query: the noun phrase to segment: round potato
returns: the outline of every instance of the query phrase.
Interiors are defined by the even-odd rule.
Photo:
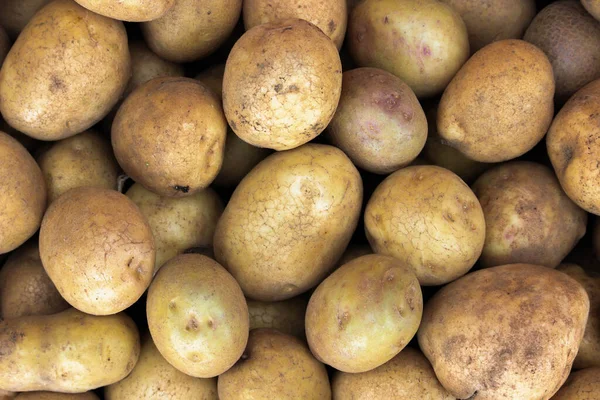
[[[250,318],[250,330],[261,328],[270,328],[275,329],[283,333],[295,336],[301,338],[305,338],[305,316],[307,304],[307,300],[303,297],[297,297],[287,300],[275,302],[265,302],[250,300],[247,301]]]
[[[0,130],[0,180],[2,187],[0,191],[0,254],[4,254],[17,248],[31,237],[39,229],[46,207],[47,196],[44,177],[38,165],[27,150],[16,140]]]
[[[11,44],[10,40],[7,34],[0,24],[0,67],[1,67],[8,52],[10,50]]]
[[[584,288],[565,274],[546,267],[524,264],[513,264],[476,271],[442,288],[426,305],[418,335],[420,348],[431,363],[440,382],[451,394],[461,399],[472,397],[479,400],[516,399],[547,400],[556,392],[567,378],[583,335],[589,310],[589,300]]]
[[[581,2],[584,7],[596,20],[600,21],[600,0],[581,0]]]
[[[51,0],[2,0],[0,3],[0,24],[12,39],[16,39],[19,34],[37,11]]]
[[[292,149],[310,141],[321,133],[332,119],[340,98],[342,82],[341,60],[336,47],[322,31],[307,21],[295,19],[257,26],[247,31],[234,46],[228,57],[224,73],[223,90],[223,103],[226,116],[231,127],[240,138],[254,146],[282,150]]]
[[[59,140],[82,132],[101,120],[117,102],[124,90],[131,73],[126,31],[122,23],[90,12],[71,0],[54,0],[35,15],[13,45],[0,71],[0,111],[7,122],[18,130],[40,140]]]
[[[127,308],[140,298],[148,287],[152,278],[155,261],[155,247],[151,229],[142,213],[132,201],[117,191],[90,187],[73,188],[56,200],[49,208],[42,223],[39,241],[40,255],[44,268],[62,296],[74,307],[89,314],[98,315],[114,314]]]
[[[333,144],[343,150],[357,166],[373,173],[387,174],[411,163],[419,154],[423,148],[427,139],[428,125],[424,111],[412,90],[400,79],[386,71],[375,68],[359,68],[343,73],[342,92],[339,105],[328,129],[330,138]]]
[[[249,328],[249,319],[248,308],[242,292],[237,282],[223,267],[210,258],[199,254],[184,254],[174,258],[161,268],[148,291],[147,308],[148,325],[154,342],[162,355],[170,364],[185,374],[202,378],[211,378],[221,374],[233,366],[242,354],[247,343]]]
[[[99,400],[99,397],[95,393],[91,392],[79,393],[73,394],[53,392],[26,392],[18,395],[14,400]]]
[[[315,359],[305,344],[297,338],[272,329],[256,329],[251,332],[245,352],[240,361],[229,370],[218,377],[218,392],[220,400],[243,400],[247,399],[260,400],[280,399],[299,400],[318,400],[331,398],[331,390],[325,366]]]
[[[486,227],[482,208],[474,193],[457,175],[441,167],[424,165],[404,168],[387,177],[377,188],[368,202],[365,212],[365,228],[368,241],[375,252],[397,258],[414,271],[422,286],[441,285],[451,281],[467,273],[479,258],[485,241]]]
[[[226,207],[215,232],[214,245],[216,259],[229,270],[238,281],[247,296],[256,300],[277,301],[291,298],[317,285],[334,266],[347,246],[356,227],[360,216],[362,200],[362,182],[359,172],[341,150],[327,145],[308,144],[294,150],[273,154],[257,165],[239,184]]]
[[[154,20],[162,16],[175,4],[175,0],[120,0],[115,2],[114,0],[75,0],[80,5],[98,14],[114,19],[133,22],[141,22]]]
[[[150,50],[143,40],[136,40],[129,43],[132,67],[132,74],[125,92],[127,94],[131,93],[134,89],[146,82],[159,77],[180,77],[184,76],[184,70],[182,66],[178,64],[164,60]]]
[[[589,368],[572,373],[562,388],[552,398],[552,400],[591,400],[600,397],[600,368],[596,367],[597,368]]]
[[[434,96],[443,91],[453,77],[469,57],[469,45],[467,29],[459,14],[452,8],[438,0],[366,0],[355,6],[350,19],[348,33],[348,45],[353,58],[359,66],[381,68],[397,76],[409,86],[419,98]]]
[[[306,332],[308,343],[312,352],[318,359],[340,371],[351,373],[367,372],[387,362],[399,353],[410,341],[416,333],[421,321],[423,306],[422,294],[417,278],[413,272],[400,261],[391,257],[379,255],[367,255],[358,258],[344,265],[335,271],[319,285],[311,297],[306,312]]]

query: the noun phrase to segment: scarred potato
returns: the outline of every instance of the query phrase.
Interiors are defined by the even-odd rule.
[[[175,3],[175,0],[120,0],[116,1],[112,0],[75,0],[80,5],[98,14],[114,19],[133,22],[137,22],[150,21],[158,18],[165,14]]]

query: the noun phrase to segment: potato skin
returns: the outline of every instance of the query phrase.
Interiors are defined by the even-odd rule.
[[[589,310],[589,300],[584,288],[565,274],[546,267],[524,264],[514,264],[479,270],[445,286],[427,303],[418,335],[420,348],[431,363],[440,382],[453,395],[464,400],[475,394],[478,400],[515,399],[547,400],[556,392],[567,378],[582,338]]]
[[[336,47],[322,31],[307,21],[296,19],[291,19],[257,26],[247,31],[232,48],[226,63],[223,84],[223,103],[226,117],[233,131],[243,140],[255,146],[281,150],[292,149],[308,142],[320,134],[332,119],[340,98],[342,82],[341,61]]]
[[[308,301],[302,295],[291,299],[275,302],[264,302],[252,300],[247,300],[250,318],[250,330],[261,328],[270,328],[275,329],[285,334],[288,334],[303,339],[305,338],[305,314]]]
[[[483,162],[498,162],[513,159],[529,151],[543,138],[553,118],[555,84],[551,65],[545,54],[533,45],[521,40],[505,40],[492,43],[479,51],[470,58],[456,75],[445,90],[438,107],[437,126],[440,137],[473,160]]]
[[[305,344],[297,338],[272,329],[254,329],[250,334],[247,347],[241,360],[218,378],[218,391],[220,400],[242,400],[246,399],[261,400],[277,399],[302,400],[319,400],[331,398],[331,390],[325,366],[315,359]]]
[[[175,0],[120,0],[116,2],[112,0],[75,0],[80,5],[98,14],[114,19],[132,22],[139,22],[150,21],[161,17],[175,4]]]
[[[184,76],[184,70],[181,65],[165,60],[161,58],[149,49],[143,40],[136,40],[129,43],[132,67],[132,74],[125,92],[127,94],[131,93],[134,89],[146,82],[158,77],[172,76],[173,77],[180,77]]]
[[[248,298],[265,301],[277,301],[291,298],[317,285],[334,266],[348,244],[357,225],[362,203],[362,180],[358,171],[341,150],[326,145],[308,144],[296,149],[271,155],[256,166],[238,185],[217,225],[214,241],[215,258],[229,270],[238,281]]]
[[[155,247],[151,229],[143,215],[135,204],[125,196],[116,191],[89,187],[82,187],[70,190],[52,204],[45,215],[40,232],[39,242],[41,259],[47,273],[63,297],[74,307],[89,314],[98,315],[114,314],[127,308],[140,298],[150,284],[155,262]]]
[[[119,381],[128,375],[138,360],[140,346],[138,330],[131,318],[123,313],[107,316],[92,316],[71,308],[60,313],[47,316],[29,316],[0,322],[0,349],[2,353],[0,360],[0,385],[3,389],[11,391],[49,391],[75,393],[87,391]]]
[[[77,393],[73,394],[53,392],[25,392],[19,394],[14,400],[99,400],[98,396],[94,392]]]
[[[0,110],[6,121],[18,130],[40,140],[60,140],[84,131],[102,119],[117,102],[124,90],[131,73],[126,31],[122,23],[90,12],[71,0],[54,0],[34,16],[13,45],[0,71]]]
[[[581,0],[581,3],[584,7],[596,20],[600,21],[600,1],[598,0]]]
[[[588,368],[578,371],[573,372],[563,386],[551,400],[591,400],[598,397],[600,393],[600,368],[596,367],[594,368]]]

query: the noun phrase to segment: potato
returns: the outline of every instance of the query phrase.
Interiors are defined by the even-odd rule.
[[[188,62],[200,59],[211,54],[230,36],[240,17],[242,6],[242,0],[177,0],[174,5],[161,17],[152,21],[142,23],[141,26],[144,37],[151,50],[164,59],[174,62]]]
[[[218,380],[218,387],[219,399],[224,400],[248,399],[259,400],[279,399],[318,400],[331,398],[331,391],[325,366],[315,359],[303,342],[294,337],[272,329],[256,329],[251,332],[247,347],[241,360],[229,370],[220,376]]]
[[[307,300],[303,297],[297,297],[287,300],[275,302],[265,302],[250,300],[247,302],[249,311],[250,321],[250,330],[261,328],[273,328],[283,333],[295,336],[303,339],[305,336],[305,316],[307,304]]]
[[[184,254],[174,258],[161,268],[148,291],[147,308],[148,325],[154,342],[162,355],[170,364],[185,374],[202,378],[212,378],[228,370],[241,356],[247,343],[249,328],[249,317],[247,305],[240,287],[233,277],[220,265],[210,258],[197,254]]]
[[[484,244],[486,231],[484,216],[481,206],[475,195],[470,189],[457,175],[441,167],[424,165],[408,167],[398,171],[388,177],[377,187],[367,205],[365,212],[365,227],[367,238],[373,250],[377,253],[396,257],[414,271],[421,285],[429,286],[445,284],[467,273],[479,258]]]
[[[91,392],[72,394],[53,392],[26,392],[18,395],[14,400],[99,400],[98,396],[95,393]]]
[[[353,58],[359,66],[381,68],[397,76],[405,82],[419,98],[433,96],[441,93],[469,56],[469,44],[467,30],[459,14],[452,8],[437,0],[365,0],[355,7],[350,18],[348,33],[348,45]]]
[[[589,368],[579,371],[573,372],[569,377],[565,384],[556,394],[551,400],[591,400],[598,397],[600,394],[600,368],[595,368]]]
[[[77,187],[89,186],[116,190],[119,167],[114,157],[110,143],[94,131],[88,131],[55,143],[37,159],[44,176],[48,192],[48,203],[52,202],[70,189]]]
[[[10,50],[11,44],[10,40],[7,34],[0,24],[0,67],[1,67],[8,52]]]
[[[169,364],[162,356],[154,344],[151,338],[147,338],[142,345],[139,360],[130,375],[121,381],[106,387],[104,393],[106,400],[125,400],[129,399],[148,400],[218,400],[217,393],[217,379],[200,379],[189,376],[181,372]]]
[[[117,102],[124,90],[130,75],[130,59],[125,28],[122,23],[90,12],[71,0],[54,0],[34,16],[10,50],[0,71],[0,111],[7,122],[18,130],[40,140],[59,140],[82,132],[101,120]]]
[[[0,3],[0,26],[3,26],[7,33],[12,39],[16,39],[19,34],[37,11],[46,4],[50,2],[50,0],[2,0]]]
[[[282,150],[292,149],[312,140],[324,130],[333,117],[340,98],[342,81],[341,61],[335,45],[322,31],[307,21],[295,19],[261,25],[248,30],[233,47],[227,59],[223,83],[223,102],[225,114],[232,129],[241,139],[254,146]]]
[[[176,77],[180,77],[184,76],[184,70],[182,66],[178,64],[162,59],[148,48],[144,41],[140,40],[131,41],[129,45],[130,50],[132,67],[132,74],[127,87],[125,93],[129,94],[136,88],[144,83],[156,78],[169,76]]]
[[[43,175],[38,165],[26,149],[13,138],[0,130],[0,182],[2,182],[2,190],[0,190],[0,254],[4,254],[17,248],[32,236],[39,229],[46,207],[46,188]]]
[[[386,363],[375,369],[367,372],[355,374],[336,371],[332,380],[333,400],[340,400],[349,399],[358,400],[385,399],[410,399],[433,400],[456,400],[441,385],[437,379],[432,367],[420,351],[412,348],[406,347],[396,356]]]
[[[223,211],[223,202],[211,188],[207,188],[190,196],[179,198],[162,197],[149,191],[137,182],[125,193],[138,207],[150,225],[154,237],[156,250],[156,258],[154,273],[167,261],[188,249],[196,247],[205,247],[212,248],[214,234],[217,222]]]
[[[556,392],[567,378],[582,338],[589,310],[589,300],[584,288],[574,280],[561,272],[546,267],[524,264],[513,264],[476,271],[442,288],[426,305],[418,335],[420,348],[431,363],[440,382],[452,395],[464,400],[472,396],[478,400],[514,399],[547,400]]]
[[[47,316],[29,316],[0,322],[0,348],[2,352],[0,359],[0,388],[11,391],[50,391],[70,393],[83,392],[114,383],[126,377],[136,364],[140,349],[138,330],[131,318],[122,313],[109,316],[91,316],[72,308],[60,313]]]
[[[362,201],[362,181],[359,173],[342,151],[331,146],[314,144],[307,144],[297,149],[271,155],[256,166],[238,185],[217,225],[214,240],[215,258],[232,273],[239,283],[247,297],[263,301],[277,301],[291,298],[317,285],[335,265],[349,242],[358,222]]]
[[[37,243],[27,243],[12,253],[0,271],[0,318],[7,319],[17,318],[23,316],[46,315],[54,314],[69,308],[68,304],[61,296],[45,271],[41,262]]]
[[[127,308],[137,301],[149,286],[152,277],[155,260],[155,247],[151,229],[143,215],[133,202],[117,191],[88,187],[72,189],[56,200],[49,208],[44,218],[40,232],[39,245],[41,259],[46,271],[62,296],[74,307],[89,314],[98,315],[114,314]]]
[[[600,21],[600,1],[598,0],[581,0],[581,3],[584,7],[596,20]]]
[[[135,22],[151,21],[161,17],[177,2],[173,0],[120,0],[116,2],[113,0],[75,0],[80,5],[98,14],[111,18],[119,20]]]
[[[427,137],[427,120],[423,110],[412,90],[400,79],[386,71],[375,68],[359,68],[343,73],[342,92],[339,105],[328,129],[329,136],[333,144],[343,150],[357,166],[370,172],[381,174],[387,174],[407,165],[415,159],[424,147]]]
[[[250,29],[256,26],[267,23],[275,23],[282,20],[293,18],[297,18],[305,20],[313,24],[323,31],[335,44],[338,49],[340,49],[344,40],[346,31],[348,14],[347,9],[346,0],[334,0],[325,2],[318,0],[281,0],[273,2],[269,0],[246,0],[243,4],[243,18],[246,29]]]
[[[486,238],[480,260],[481,266],[486,267],[518,263],[526,263],[546,266],[552,268],[557,267],[585,234],[587,223],[587,213],[572,202],[562,189],[552,170],[543,165],[531,162],[513,161],[493,168],[482,175],[474,184],[472,188],[482,205],[486,226]]]

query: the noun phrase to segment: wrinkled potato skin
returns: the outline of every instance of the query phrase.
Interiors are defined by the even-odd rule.
[[[556,392],[567,378],[582,338],[589,310],[589,300],[584,288],[565,274],[546,267],[524,264],[515,264],[484,269],[474,272],[442,288],[426,305],[418,335],[420,348],[431,363],[441,384],[453,395],[463,400],[475,394],[478,400],[517,399],[547,400]]]
[[[101,317],[88,315],[72,308],[60,313],[47,316],[29,316],[0,322],[0,346],[3,356],[0,360],[0,384],[3,389],[11,391],[50,391],[70,393],[83,392],[120,381],[128,375],[138,360],[140,346],[138,330],[131,318],[123,313]]]
[[[49,0],[2,0],[0,3],[0,24],[6,31],[10,38],[14,40],[38,10],[51,1]]]
[[[155,247],[151,228],[137,206],[124,195],[116,191],[89,187],[82,187],[70,190],[54,202],[49,208],[42,223],[39,241],[41,259],[47,273],[65,300],[78,309],[89,314],[98,315],[114,314],[127,308],[137,301],[149,286],[152,277],[155,260]]]
[[[422,285],[428,286],[445,284],[467,273],[479,258],[484,244],[486,228],[483,211],[474,193],[459,177],[450,171],[440,167],[423,165],[404,168],[389,176],[378,186],[368,203],[365,212],[365,227],[367,238],[375,253],[392,256],[401,260],[414,271]]]
[[[114,19],[132,22],[139,22],[150,21],[161,17],[175,4],[176,0],[119,0],[115,2],[114,0],[75,0],[80,5],[98,14]]]
[[[428,360],[416,349],[406,347],[396,356],[388,362],[373,370],[357,374],[344,373],[339,371],[335,372],[332,381],[333,400],[409,399],[432,400],[456,400],[440,384]]]
[[[387,362],[399,353],[410,341],[416,333],[420,323],[423,309],[422,293],[417,278],[410,269],[394,258],[380,255],[368,255],[356,259],[344,265],[335,271],[319,285],[311,297],[306,312],[306,332],[308,343],[312,352],[318,359],[340,371],[351,373],[358,373],[371,370]]]
[[[1,67],[7,54],[10,49],[11,45],[11,42],[7,34],[4,29],[0,25],[0,67]]]
[[[320,134],[332,119],[340,98],[342,82],[342,68],[339,53],[331,40],[317,27],[304,20],[292,19],[258,26],[247,31],[233,47],[226,63],[223,84],[223,103],[226,116],[232,129],[241,139],[254,146],[282,150],[292,149],[308,142]]]
[[[598,0],[581,0],[581,2],[584,7],[596,20],[600,21],[600,1]]]
[[[102,119],[117,102],[124,90],[131,73],[126,31],[122,23],[90,12],[71,0],[55,0],[38,12],[19,36],[6,58],[0,73],[0,110],[5,119],[12,127],[37,139],[44,140],[60,140],[84,131]]]
[[[596,367],[573,372],[563,386],[551,400],[592,400],[600,396],[600,368]]]
[[[98,396],[94,392],[79,393],[73,394],[53,392],[26,392],[18,395],[14,400],[99,400]]]
[[[215,258],[231,272],[249,298],[264,301],[277,301],[291,298],[317,285],[334,266],[348,244],[357,225],[361,209],[363,189],[360,174],[341,150],[327,145],[308,144],[296,149],[271,155],[255,167],[238,185],[217,225],[214,241]]]
[[[543,165],[535,163],[515,161],[500,165],[484,173],[474,184],[472,188],[481,203],[486,223],[486,240],[479,263],[484,267],[518,263],[526,263],[556,268],[586,233],[587,213],[572,202],[562,189],[552,170]]]
[[[158,77],[164,77],[168,76],[175,77],[180,77],[184,76],[184,70],[181,65],[165,60],[161,58],[150,50],[142,40],[137,40],[129,43],[131,57],[132,69],[132,74],[125,92],[126,94],[130,93],[136,88],[146,82]]]
[[[0,182],[2,182],[2,189],[0,193],[0,254],[4,254],[17,248],[32,236],[39,228],[45,211],[47,198],[44,177],[38,165],[28,151],[16,140],[0,130]]]
[[[250,317],[250,330],[261,328],[271,328],[290,335],[303,339],[305,338],[305,314],[308,301],[303,297],[297,297],[277,302],[264,302],[252,300],[247,300]]]
[[[543,138],[553,118],[554,102],[554,78],[551,64],[544,53],[533,45],[521,40],[504,40],[490,44],[472,56],[456,75],[445,90],[438,107],[437,126],[440,137],[473,160],[483,162],[498,162],[513,159],[529,151]]]
[[[296,400],[319,400],[331,398],[331,390],[325,366],[314,358],[304,342],[297,338],[272,329],[255,329],[250,334],[247,347],[241,360],[229,370],[219,377],[218,382],[219,400],[243,400],[247,399],[258,400],[283,399]]]

